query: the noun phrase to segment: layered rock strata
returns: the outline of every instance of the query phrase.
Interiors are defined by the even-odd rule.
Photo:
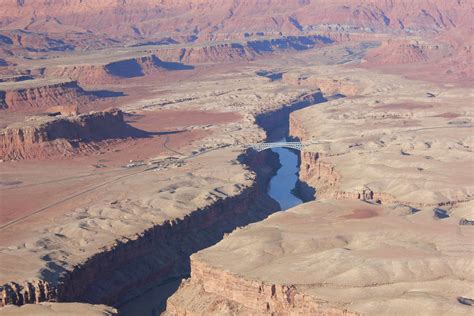
[[[123,113],[119,110],[109,110],[111,111],[95,112],[69,117],[52,117],[42,116],[34,117],[29,121],[13,124],[4,129],[0,133],[0,157],[4,160],[35,159],[41,159],[62,156],[70,156],[82,152],[88,152],[96,150],[99,142],[110,141],[115,141],[129,137],[143,137],[147,134],[135,129],[124,122]]]
[[[81,88],[76,81],[63,82],[51,81],[43,81],[39,80],[25,83],[6,83],[0,84],[0,110],[13,110],[28,111],[41,109],[46,110],[51,107],[56,106],[61,106],[76,107],[81,103],[94,101],[97,97],[92,94],[88,93]]]

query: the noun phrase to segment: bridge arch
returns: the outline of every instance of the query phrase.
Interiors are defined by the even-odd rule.
[[[250,147],[259,152],[263,151],[267,149],[276,148],[288,148],[297,150],[301,150],[304,146],[304,144],[300,142],[276,142],[272,143],[264,143],[252,144]]]

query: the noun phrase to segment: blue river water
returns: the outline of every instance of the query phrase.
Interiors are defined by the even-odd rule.
[[[303,203],[303,201],[292,193],[293,188],[294,189],[298,179],[298,170],[299,172],[298,158],[299,158],[295,152],[286,148],[272,148],[271,150],[279,155],[279,158],[281,166],[276,175],[271,178],[268,190],[268,194],[279,203],[282,210],[286,210],[299,204]],[[285,139],[280,141],[286,141]]]

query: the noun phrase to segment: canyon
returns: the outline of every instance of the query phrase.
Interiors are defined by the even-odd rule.
[[[470,1],[362,1],[278,0],[265,1],[141,0],[113,1],[79,0],[20,1],[0,0],[0,100],[0,315],[276,315],[467,315],[472,313],[474,236],[472,229],[473,160],[472,151],[472,15],[474,8]],[[303,142],[301,151],[283,148],[256,152],[250,145],[282,140]]]
[[[332,66],[307,67],[304,74],[292,74],[298,78],[323,77],[334,83],[334,92],[340,95],[339,84],[346,77],[352,92],[355,85],[359,92],[352,97],[338,98],[290,113],[289,134],[305,142],[316,139],[321,143],[307,146],[301,152],[300,178],[304,185],[300,190],[307,190],[306,195],[315,194],[319,201],[306,203],[235,231],[216,245],[191,256],[191,276],[168,301],[170,314],[269,314],[277,312],[300,314],[383,314],[394,315],[418,313],[463,315],[470,313],[471,307],[459,303],[463,298],[472,296],[472,230],[463,224],[465,218],[472,218],[472,174],[467,172],[472,164],[472,112],[468,101],[471,90],[462,87],[445,89],[429,83],[408,82],[396,76],[379,74],[375,80],[364,71]],[[429,91],[437,90],[437,99],[433,100]],[[342,119],[348,128],[340,129]],[[385,90],[377,87],[392,87]]]

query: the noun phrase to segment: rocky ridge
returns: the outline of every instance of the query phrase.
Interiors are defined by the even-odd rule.
[[[61,156],[64,157],[86,152],[94,151],[100,148],[99,142],[116,141],[130,137],[145,137],[146,133],[135,129],[128,125],[124,122],[123,113],[119,110],[112,110],[101,112],[95,112],[68,117],[58,116],[54,117],[42,116],[32,117],[29,122],[23,123],[18,123],[7,127],[0,132],[0,156],[2,160],[37,159],[44,159]]]

